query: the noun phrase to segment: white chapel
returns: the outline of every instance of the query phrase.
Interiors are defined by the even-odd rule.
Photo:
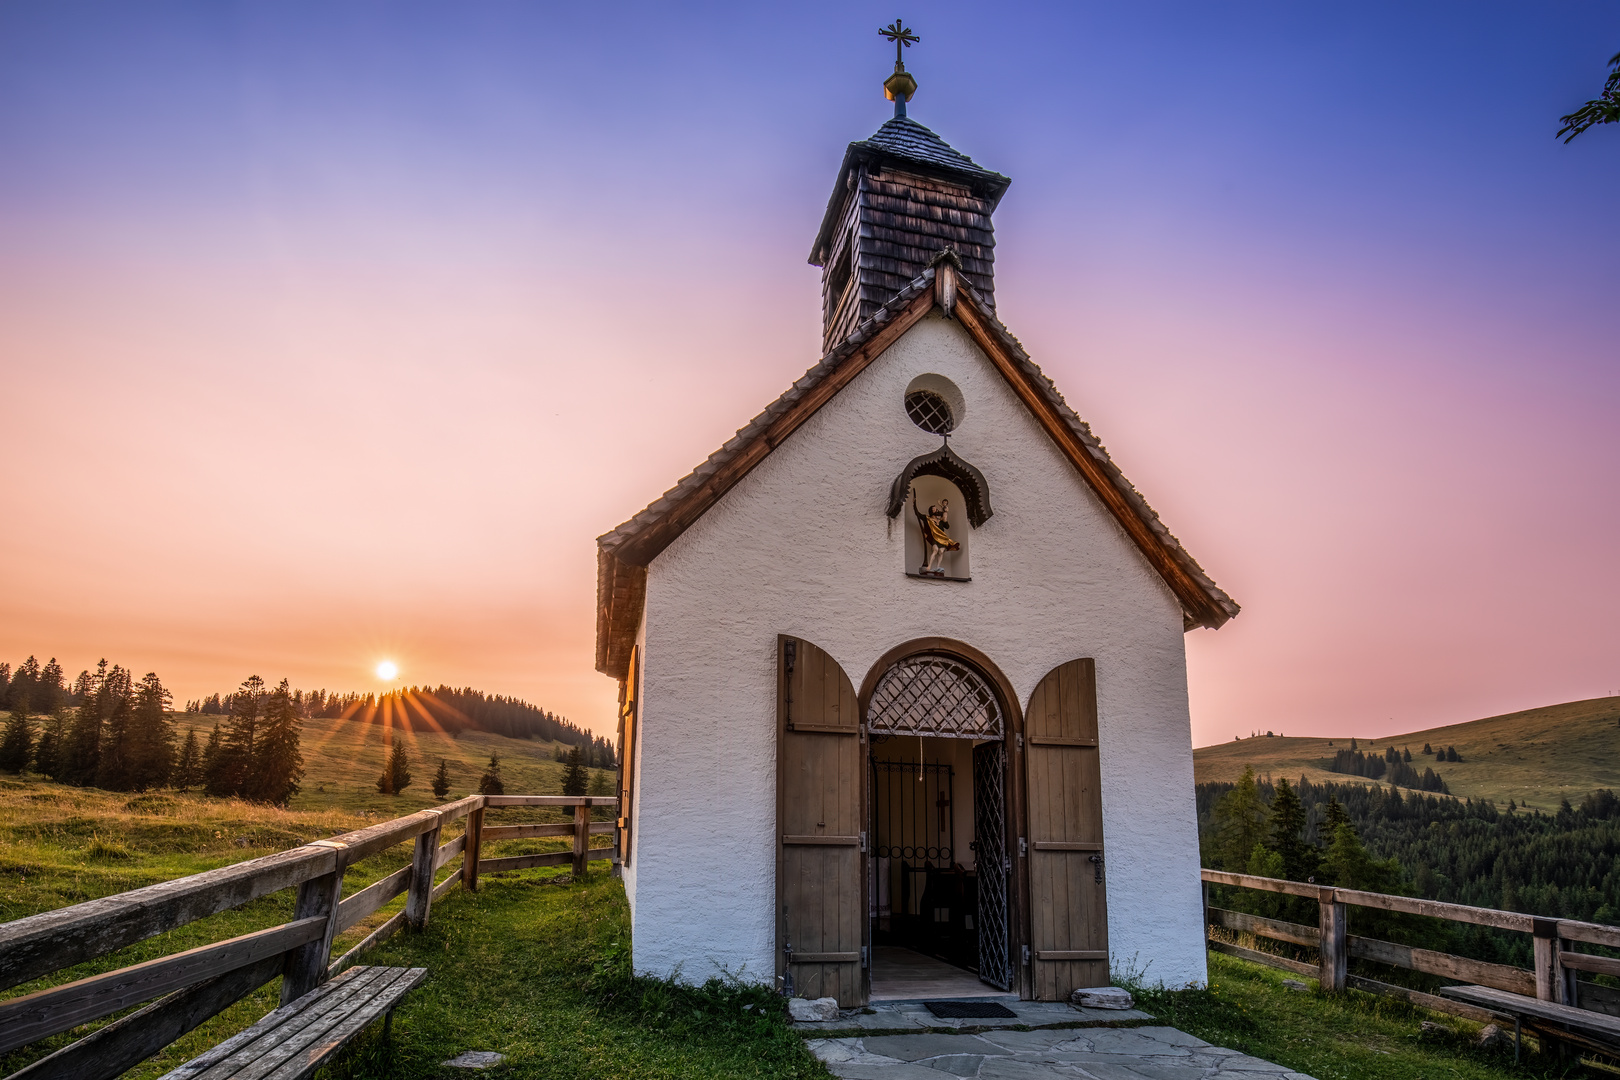
[[[916,83],[899,62],[885,86],[896,116],[846,151],[809,261],[823,271],[823,357],[715,453],[650,506],[600,538],[596,667],[621,685],[621,849],[636,971],[697,982],[724,974],[849,1007],[887,998],[1008,993],[1057,1001],[1127,965],[1150,983],[1178,986],[1206,981],[1184,634],[1225,624],[1239,609],[1175,539],[1084,422],[996,317],[992,215],[1009,184],[906,115]]]

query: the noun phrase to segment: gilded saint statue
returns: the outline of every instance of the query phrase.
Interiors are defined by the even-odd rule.
[[[925,561],[919,572],[919,576],[945,577],[941,565],[945,552],[960,550],[962,544],[952,539],[950,532],[948,499],[943,498],[937,503],[930,505],[926,513],[918,509],[915,488],[912,492],[913,511],[918,523],[924,547]]]

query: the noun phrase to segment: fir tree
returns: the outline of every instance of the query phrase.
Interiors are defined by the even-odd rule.
[[[1425,743],[1423,748],[1422,753],[1426,755],[1434,753],[1430,743]]]
[[[1350,824],[1350,818],[1343,806],[1336,797],[1330,796],[1319,831],[1320,838],[1324,846],[1330,845],[1339,826]]]
[[[283,806],[299,789],[299,781],[304,774],[304,763],[299,746],[301,721],[288,680],[284,678],[267,699],[255,749],[250,781],[246,793],[250,799]]]
[[[383,794],[399,795],[412,781],[405,743],[401,736],[393,736],[391,749],[382,773],[377,780],[377,790]]]
[[[1281,876],[1297,881],[1306,880],[1315,870],[1314,850],[1305,843],[1306,810],[1293,787],[1286,778],[1281,778],[1277,783],[1271,806],[1271,847],[1281,859]]]
[[[65,691],[63,670],[53,656],[40,672],[32,692],[31,699],[34,713],[50,715],[64,703]]]
[[[566,796],[585,796],[587,785],[587,777],[582,761],[582,753],[576,744],[571,750],[566,761],[562,784],[562,794]]]
[[[216,722],[213,726],[204,747],[201,762],[202,777],[200,781],[206,789],[210,782],[211,778],[215,776],[218,770],[218,763],[223,744],[223,738],[221,724]]]
[[[172,779],[175,787],[181,791],[187,791],[201,782],[202,774],[201,749],[197,740],[195,728],[188,728],[186,738],[179,753]]]
[[[492,753],[488,766],[480,781],[479,790],[480,794],[489,795],[499,795],[504,794],[504,785],[501,774],[498,754]]]
[[[122,755],[125,786],[117,790],[143,791],[167,785],[173,768],[174,755],[172,723],[167,715],[172,698],[155,673],[148,673],[134,690]]]
[[[28,765],[33,747],[33,736],[27,709],[21,705],[13,704],[9,718],[0,737],[0,769],[20,775]]]
[[[592,773],[588,794],[595,796],[612,796],[612,786],[607,772],[603,770],[598,770]]]
[[[1264,840],[1267,810],[1259,794],[1253,767],[1248,765],[1232,791],[1224,795],[1214,810],[1220,852],[1224,866],[1234,870],[1246,867],[1255,846]]]
[[[133,767],[139,755],[135,747],[137,736],[133,714],[132,687],[128,672],[118,665],[113,665],[98,693],[99,709],[103,722],[98,749],[97,768],[93,779],[87,782],[108,790],[132,791],[136,785]]]
[[[1402,760],[1408,763],[1412,761],[1412,753],[1409,748],[1405,748],[1402,752]]]
[[[85,681],[85,694],[67,728],[59,754],[59,779],[82,787],[95,783],[99,772],[102,749],[104,720],[118,696],[121,668],[109,669],[107,660],[101,659],[95,674]]]
[[[13,673],[10,680],[7,697],[8,706],[21,705],[25,710],[31,705],[33,692],[40,673],[40,667],[36,658],[31,655]]]
[[[219,747],[213,757],[212,767],[205,778],[205,789],[210,795],[227,796],[243,796],[247,790],[258,741],[258,730],[265,697],[264,681],[256,674],[243,682],[231,699],[230,714]]]
[[[432,790],[436,798],[443,800],[448,796],[450,789],[450,781],[448,771],[447,760],[442,757],[432,783]]]
[[[58,709],[57,713],[47,719],[35,748],[34,761],[36,771],[53,780],[59,778],[62,747],[65,743],[66,725],[65,717],[62,711]]]

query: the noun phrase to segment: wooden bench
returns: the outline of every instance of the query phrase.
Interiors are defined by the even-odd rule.
[[[1543,1000],[1484,986],[1461,985],[1442,987],[1439,994],[1514,1018],[1515,1062],[1519,1059],[1519,1042],[1521,1025],[1527,1018],[1533,1031],[1556,1040],[1560,1039],[1611,1057],[1620,1056],[1620,1018],[1590,1010]],[[1563,1025],[1561,1030],[1551,1025]]]
[[[250,1027],[165,1075],[164,1080],[223,1080],[245,1074],[257,1080],[305,1080],[378,1017],[385,1019],[385,1038],[393,1010],[405,994],[426,978],[427,968],[358,966],[349,968],[316,989],[275,1010]]]

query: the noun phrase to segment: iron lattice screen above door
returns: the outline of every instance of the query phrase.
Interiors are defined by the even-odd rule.
[[[1002,717],[990,686],[976,671],[953,658],[935,654],[920,654],[898,662],[883,675],[873,693],[866,716],[868,732],[879,734],[907,734],[983,738],[999,738],[1002,733]]]

